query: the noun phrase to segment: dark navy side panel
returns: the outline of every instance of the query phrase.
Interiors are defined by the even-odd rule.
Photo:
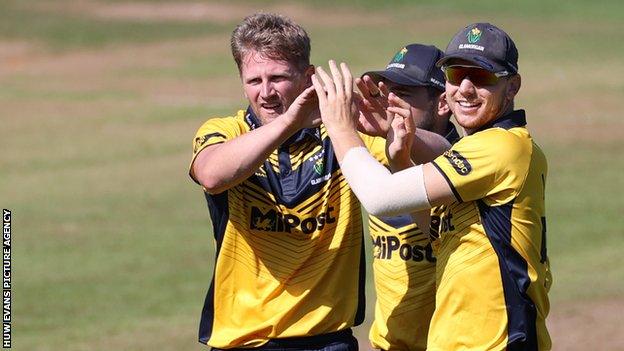
[[[384,216],[376,217],[384,223],[393,227],[394,228],[399,229],[397,228],[402,228],[409,225],[414,224],[414,220],[412,219],[411,215],[396,215],[398,216],[386,217],[382,217]]]
[[[447,129],[444,136],[447,141],[452,145],[454,144],[461,139],[461,138],[454,124],[449,121],[448,126],[447,124]]]
[[[200,321],[198,339],[201,344],[206,344],[210,338],[212,333],[214,317],[214,277],[211,282],[207,293],[205,299]]]
[[[212,333],[214,318],[214,285],[217,257],[218,259],[229,216],[228,203],[228,191],[215,195],[211,195],[205,192],[205,196],[213,224],[213,231],[216,242],[215,264],[213,270],[213,276],[205,299],[200,321],[199,330],[199,342],[206,344],[210,338]]]
[[[330,139],[327,137],[321,143],[323,149],[318,152],[323,154],[322,158],[323,164],[323,170],[322,174],[316,174],[314,167],[314,163],[309,160],[304,160],[302,164],[295,170],[290,169],[290,160],[288,154],[280,146],[278,154],[281,169],[277,173],[273,168],[269,160],[264,162],[263,167],[266,172],[266,177],[260,177],[253,175],[248,179],[276,197],[276,202],[289,208],[293,208],[312,197],[316,195],[331,178],[331,175],[339,169],[339,164],[335,156]]]
[[[511,216],[513,202],[501,206],[491,207],[480,200],[477,202],[485,231],[499,259],[508,318],[508,341],[507,350],[512,351],[538,350],[536,322],[537,314],[535,305],[527,293],[530,283],[527,262],[511,245]]]
[[[354,322],[354,326],[358,326],[364,321],[365,315],[366,299],[365,295],[366,285],[366,266],[364,237],[362,234],[361,244],[360,257],[358,291],[358,302],[356,314]]]

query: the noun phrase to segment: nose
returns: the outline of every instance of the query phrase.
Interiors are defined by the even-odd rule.
[[[475,87],[471,80],[469,76],[465,76],[462,80],[459,86],[459,92],[464,96],[470,96],[474,94],[475,94]]]
[[[261,96],[264,98],[272,96],[274,93],[275,95],[275,90],[273,85],[272,82],[268,81],[262,83],[261,92]]]

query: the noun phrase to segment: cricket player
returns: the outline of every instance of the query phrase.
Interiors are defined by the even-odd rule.
[[[215,349],[304,350],[340,351],[358,349],[350,327],[362,323],[365,313],[365,264],[363,252],[363,228],[360,205],[343,176],[325,127],[321,125],[316,92],[310,80],[315,68],[309,63],[310,41],[303,28],[282,16],[269,14],[257,14],[248,17],[234,29],[231,40],[232,51],[249,106],[228,117],[210,119],[198,129],[194,141],[190,177],[203,187],[212,221],[216,248],[215,271],[205,301],[199,328],[199,341]],[[362,136],[372,148],[375,138]]]
[[[369,154],[355,130],[357,126],[356,113],[352,106],[352,78],[348,66],[330,61],[331,76],[319,66],[312,80],[317,92],[322,120],[331,138],[344,175],[368,212],[377,215],[391,215],[441,206],[438,210],[440,224],[435,245],[437,260],[436,285],[436,305],[429,331],[427,350],[549,350],[551,343],[545,322],[549,309],[548,293],[551,280],[546,244],[545,195],[547,164],[544,154],[533,140],[526,126],[525,111],[514,109],[514,99],[521,86],[516,45],[504,31],[488,23],[474,23],[459,31],[448,45],[443,58],[437,62],[446,75],[446,97],[453,114],[467,135],[434,161],[392,174]],[[409,110],[389,105],[388,110],[409,119]]]
[[[410,214],[395,216],[369,217],[369,231],[374,247],[373,261],[374,281],[377,298],[375,305],[375,317],[368,336],[373,347],[384,350],[425,350],[429,325],[435,306],[435,258],[429,238],[429,212],[418,226]],[[450,145],[460,139],[457,130],[449,120],[451,113],[445,98],[445,80],[443,72],[435,64],[443,56],[443,52],[435,47],[419,44],[411,44],[405,46],[394,55],[385,70],[367,72],[355,82],[367,102],[364,108],[360,107],[360,119],[377,121],[381,119],[361,115],[370,113],[382,116],[387,115],[388,97],[392,93],[408,104],[414,126],[445,136]],[[413,165],[409,152],[401,154],[400,150],[411,150],[411,145],[403,145],[402,140],[388,123],[394,122],[394,127],[401,121],[393,121],[393,113],[376,125],[385,124],[378,134],[388,138],[385,155],[391,171],[398,171]],[[379,159],[374,149],[368,149]]]

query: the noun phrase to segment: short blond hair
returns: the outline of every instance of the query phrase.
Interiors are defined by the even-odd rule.
[[[280,15],[267,13],[256,13],[245,18],[234,30],[231,37],[231,46],[232,54],[240,72],[244,55],[252,51],[257,52],[269,59],[284,61],[294,64],[302,73],[310,64],[310,40],[305,30],[300,26],[288,18]]]

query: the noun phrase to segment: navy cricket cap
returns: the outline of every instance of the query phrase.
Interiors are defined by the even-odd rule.
[[[436,66],[436,62],[443,56],[443,52],[434,46],[430,46],[419,44],[411,44],[404,47],[394,55],[384,71],[371,71],[365,73],[361,76],[368,75],[376,82],[384,78],[397,84],[409,86],[429,86],[444,90],[445,88],[445,79],[444,74],[440,68]]]
[[[465,27],[456,34],[447,46],[444,57],[437,62],[438,67],[442,66],[451,59],[462,59],[473,63],[491,72],[496,73],[506,71],[512,74],[518,73],[518,51],[515,44],[506,32],[489,23],[475,23]]]

